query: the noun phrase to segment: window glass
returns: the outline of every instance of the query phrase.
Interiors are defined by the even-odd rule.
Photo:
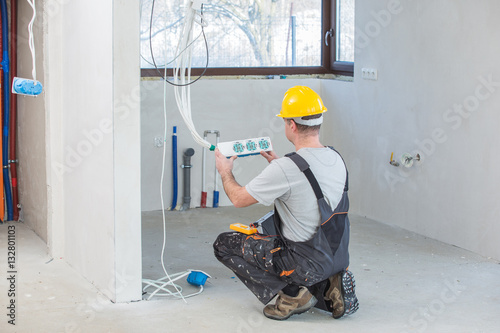
[[[321,66],[322,30],[322,0],[293,1],[289,0],[280,1],[274,0],[263,1],[257,0],[211,0],[203,5],[204,16],[208,25],[204,28],[209,50],[209,67],[256,67]],[[176,49],[183,22],[182,18],[185,12],[185,0],[156,0],[152,22],[151,43],[157,67],[163,67],[167,61],[167,67],[172,67],[175,56],[180,52]],[[150,50],[150,25],[152,0],[142,0],[141,19],[141,68],[154,68]],[[196,26],[193,35],[195,39],[192,63],[193,67],[205,67],[206,61],[205,43],[200,26]],[[349,4],[353,6],[354,0],[343,0],[340,9]],[[347,45],[348,41],[340,44]]]
[[[354,62],[354,0],[337,0],[337,45],[336,49],[337,53],[336,58],[337,61]]]

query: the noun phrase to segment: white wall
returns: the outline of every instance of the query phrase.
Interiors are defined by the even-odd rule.
[[[500,25],[495,13],[500,12],[500,2],[492,0],[471,1],[459,0],[445,0],[401,1],[399,6],[392,7],[393,1],[379,0],[357,0],[356,5],[356,57],[354,82],[323,81],[322,86],[325,103],[334,109],[335,117],[331,118],[331,137],[346,158],[350,168],[352,206],[351,211],[385,223],[399,226],[439,240],[465,248],[484,255],[500,259],[500,225],[497,221],[500,211],[497,201],[499,193],[500,177],[496,171],[500,159],[495,142],[499,141],[500,69],[498,58],[500,47],[497,36]],[[392,150],[398,158],[403,152],[420,152],[423,160],[410,169],[395,168],[388,163]],[[362,67],[378,68],[379,81],[364,81],[359,75]],[[490,78],[496,83],[487,86],[481,82]],[[463,105],[461,114],[454,111],[454,105]]]
[[[44,2],[44,13],[38,13],[45,18],[45,52],[47,111],[47,125],[46,130],[48,207],[49,211],[47,228],[49,249],[53,256],[62,257],[113,301],[121,302],[141,299],[140,196],[140,115],[139,28],[139,1],[122,0],[106,1],[85,1],[75,0],[68,2],[54,1]]]
[[[287,89],[297,84],[306,84],[319,91],[321,81],[312,79],[304,80],[231,80],[203,79],[192,85],[192,115],[197,131],[203,136],[204,130],[220,130],[220,142],[263,136],[270,136],[276,151],[281,156],[295,149],[287,140],[284,134],[283,119],[274,116],[279,113],[283,96]],[[141,135],[142,169],[142,211],[148,211],[161,209],[159,190],[163,149],[155,147],[154,142],[155,137],[163,137],[163,81],[142,80],[141,120],[142,128]],[[183,160],[183,152],[188,148],[195,148],[195,154],[192,159],[191,180],[191,207],[200,207],[201,194],[202,148],[194,142],[178,111],[175,101],[173,87],[167,86],[167,119],[168,125],[166,166],[164,186],[165,208],[171,207],[172,199],[172,127],[177,125],[178,137],[178,173],[179,185],[177,205],[182,204],[183,190],[183,171],[181,167]],[[258,155],[236,159],[234,173],[237,181],[243,185],[252,179],[267,165],[267,161]],[[214,184],[215,166],[212,152],[208,152],[206,166],[207,206],[212,207]],[[219,178],[220,206],[231,204],[224,192]],[[215,144],[215,135],[208,135],[208,140]]]

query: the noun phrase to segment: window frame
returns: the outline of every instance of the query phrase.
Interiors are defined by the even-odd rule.
[[[354,75],[354,62],[337,61],[336,55],[337,53],[337,38],[339,38],[337,27],[337,2],[341,0],[331,0],[332,4],[330,10],[331,26],[334,32],[333,34],[334,38],[331,38],[330,53],[329,60],[330,58],[330,69],[333,73],[341,75],[352,76]],[[326,36],[327,31],[324,31],[324,36]]]
[[[342,62],[336,60],[337,18],[337,0],[322,0],[322,29],[321,66],[302,66],[272,67],[208,67],[205,72],[204,76],[240,76],[285,75],[310,75],[333,74],[338,75],[353,76],[354,66],[354,62]],[[141,77],[161,77],[155,68],[141,68]],[[194,77],[202,74],[204,68],[193,68],[191,73]],[[333,29],[333,37],[329,38],[329,46],[326,45],[326,34]],[[167,76],[173,76],[173,68],[167,68]],[[159,69],[160,73],[165,76],[165,69]]]

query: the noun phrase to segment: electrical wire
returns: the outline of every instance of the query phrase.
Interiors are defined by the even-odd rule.
[[[169,275],[166,269],[165,264],[164,257],[166,245],[166,224],[165,209],[163,191],[163,186],[165,171],[166,144],[167,130],[168,126],[167,117],[167,85],[168,81],[164,78],[163,83],[164,96],[163,101],[164,133],[165,141],[163,147],[163,151],[162,166],[160,182],[160,196],[162,213],[163,231],[163,243],[160,257],[163,271],[165,275],[163,278],[157,280],[143,279],[142,282],[146,285],[143,289],[143,292],[147,292],[150,287],[156,288],[147,299],[148,300],[155,296],[171,296],[182,299],[183,301],[187,303],[186,298],[200,294],[203,290],[203,285],[200,285],[199,291],[186,296],[182,295],[182,287],[175,283],[174,282],[190,274],[191,270],[186,271]],[[174,89],[182,89],[189,88],[190,85],[178,86],[177,84]],[[180,40],[188,41],[193,38],[190,32],[188,38],[183,38]],[[194,128],[191,118],[191,126],[186,123],[189,128]],[[180,41],[178,49],[182,48],[182,44]],[[165,47],[165,58],[166,60],[167,47]],[[170,290],[167,288],[174,288],[175,291]],[[190,46],[186,46],[183,50],[188,48]],[[190,108],[189,110],[189,120],[190,118]],[[190,54],[193,52],[190,48]],[[192,133],[193,136],[198,133]],[[191,29],[193,23],[191,21]],[[189,22],[184,25],[187,26]],[[191,32],[193,31],[188,29]]]
[[[158,67],[166,67],[166,66],[171,64],[172,63],[178,58],[179,58],[182,53],[183,52],[199,39],[202,35],[202,32],[200,32],[196,39],[193,40],[183,51],[170,61],[168,63],[161,65],[156,65],[156,64],[149,61],[141,54],[141,57],[144,61],[153,66],[156,66],[156,69],[162,78],[162,79],[166,79],[162,76],[161,75],[161,71],[160,73]],[[191,84],[195,82],[195,81],[191,83],[189,84]]]
[[[201,288],[197,292],[184,296],[182,293],[182,287],[174,283],[173,282],[178,280],[189,275],[193,270],[187,270],[187,271],[171,274],[173,275],[163,277],[163,278],[156,280],[143,279],[143,283],[147,285],[143,288],[143,292],[147,292],[148,288],[152,287],[157,289],[145,300],[149,300],[155,296],[170,296],[183,299],[195,296],[202,293],[204,289],[203,285],[198,286]],[[174,286],[178,292],[173,292],[166,288],[169,286]],[[170,281],[163,282],[168,279]]]
[[[36,18],[36,7],[35,0],[27,0],[27,1],[32,8],[33,10],[33,16],[31,20],[28,25],[29,39],[29,46],[32,56],[32,72],[33,80],[36,84],[37,83],[36,76],[36,63],[35,48],[33,30],[33,25]]]
[[[163,186],[165,171],[166,144],[167,130],[168,123],[167,122],[167,85],[164,80],[163,88],[164,90],[163,107],[164,129],[164,136],[165,140],[163,146],[162,165],[160,183],[160,194],[163,228],[163,244],[160,259],[165,276],[162,278],[157,280],[143,279],[142,282],[147,285],[143,288],[143,292],[146,292],[149,287],[156,287],[156,290],[146,299],[149,300],[155,295],[162,296],[174,296],[183,299],[187,303],[182,293],[182,288],[173,282],[181,277],[179,277],[173,280],[166,270],[164,256],[166,245],[166,223],[164,199],[163,190]],[[167,289],[167,287],[173,287],[176,292],[173,292]],[[171,276],[176,276],[179,274],[174,274]],[[163,281],[168,280],[167,283]],[[158,293],[161,291],[165,293]]]
[[[208,42],[204,30],[205,22],[203,18],[203,12],[201,8],[200,18],[201,18],[199,23],[201,27],[201,34],[203,35],[206,52],[206,64],[204,69],[200,76],[196,79],[190,82],[183,84],[176,84],[171,82],[167,80],[166,75],[166,65],[165,68],[165,76],[163,76],[158,67],[156,63],[152,46],[152,29],[154,12],[155,0],[152,0],[151,14],[150,18],[149,41],[151,58],[154,66],[159,76],[169,84],[175,86],[185,86],[190,85],[196,82],[202,78],[205,74],[208,68],[209,61],[209,57]],[[182,50],[173,60],[166,64],[167,65],[174,61],[184,53],[198,38],[197,37],[194,41],[187,45]],[[189,9],[191,7],[188,7],[188,12],[190,12]]]
[[[175,98],[181,115],[193,138],[200,146],[208,148],[213,151],[216,148],[206,140],[202,138],[196,130],[192,117],[191,100],[191,84],[197,81],[191,81],[191,68],[193,49],[187,47],[193,38],[193,31],[194,23],[202,24],[202,32],[204,23],[202,8],[202,4],[199,14],[193,7],[193,3],[190,1],[185,18],[185,22],[179,43],[177,47],[176,53],[187,48],[177,60],[176,65],[173,71],[174,87]],[[195,21],[199,17],[201,21]]]

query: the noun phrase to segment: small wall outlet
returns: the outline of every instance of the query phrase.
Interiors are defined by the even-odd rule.
[[[378,78],[378,73],[377,69],[371,68],[362,68],[362,78],[368,80],[377,80]]]

